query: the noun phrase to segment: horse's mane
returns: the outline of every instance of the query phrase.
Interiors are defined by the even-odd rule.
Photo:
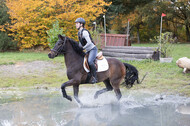
[[[85,54],[82,47],[80,47],[78,43],[72,39],[70,38],[68,38],[69,41],[76,53],[77,53],[81,56],[84,57],[85,55]]]

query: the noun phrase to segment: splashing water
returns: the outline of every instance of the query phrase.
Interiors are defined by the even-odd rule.
[[[190,98],[183,97],[176,95],[177,96],[169,95],[161,95],[148,93],[144,93],[132,91],[126,93],[122,89],[123,95],[120,101],[118,102],[115,96],[115,92],[108,92],[101,95],[95,101],[94,96],[95,92],[100,89],[98,86],[94,85],[89,88],[80,88],[80,92],[79,97],[84,105],[86,107],[81,108],[77,106],[76,102],[71,102],[67,100],[62,98],[61,92],[56,91],[44,90],[32,90],[24,93],[24,95],[20,101],[1,103],[0,108],[0,125],[5,126],[45,126],[49,125],[60,126],[114,126],[127,126],[125,125],[134,126],[140,126],[138,125],[147,126],[190,126]],[[6,99],[8,97],[2,97],[2,99]]]

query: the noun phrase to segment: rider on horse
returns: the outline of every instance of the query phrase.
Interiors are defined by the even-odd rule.
[[[88,57],[88,63],[90,68],[90,72],[92,76],[92,80],[91,83],[93,83],[93,84],[98,82],[96,72],[95,62],[96,56],[98,52],[98,50],[93,41],[91,37],[91,35],[88,30],[87,31],[84,27],[85,23],[85,20],[82,18],[77,18],[75,22],[76,24],[76,28],[78,29],[78,33],[79,45],[80,46],[85,50],[86,50],[86,54],[90,55]]]

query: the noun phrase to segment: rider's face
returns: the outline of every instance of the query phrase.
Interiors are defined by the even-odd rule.
[[[80,27],[81,25],[82,27],[82,24],[78,22],[76,22],[76,28],[79,29]]]

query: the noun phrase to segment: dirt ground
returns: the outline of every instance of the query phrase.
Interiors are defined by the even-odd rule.
[[[66,75],[66,71],[64,68],[63,64],[50,61],[35,61],[31,62],[17,62],[16,64],[8,65],[0,65],[0,77],[1,81],[5,81],[8,80],[7,84],[8,83],[10,83],[8,79],[13,80],[18,80],[18,77],[21,81],[29,79],[29,82],[31,78],[37,79],[38,81],[38,78],[42,78],[42,79],[46,77],[48,72],[49,73],[54,72],[54,75],[56,72],[56,75],[61,76],[60,78],[64,75]],[[50,87],[46,85],[42,84],[34,86],[32,85],[28,87],[22,86],[24,87],[9,86],[11,87],[5,87],[1,85],[0,92],[0,98],[4,97],[8,97],[12,98],[13,97],[20,98],[24,92],[24,90],[37,89],[44,89],[50,91],[60,90],[59,89],[59,87]],[[15,83],[13,82],[11,81],[11,83]]]
[[[51,87],[60,89],[60,85],[67,79],[66,75],[66,71],[65,64],[63,63],[52,61],[34,61],[30,62],[17,62],[16,64],[8,65],[0,65],[0,95],[2,90],[3,91],[11,89],[17,89],[17,84],[19,88],[19,89],[24,88],[25,88],[25,82],[29,82],[27,86],[26,87],[29,88],[43,88],[48,89]],[[142,85],[138,85],[131,89],[132,90],[148,90],[153,91],[152,88],[157,91],[158,88],[161,92],[166,92],[170,91],[178,93],[184,95],[184,94],[190,96],[189,93],[189,80],[182,80],[182,83],[185,83],[184,86],[182,84],[179,88],[178,84],[170,86],[172,84],[166,85],[161,86],[163,87],[159,87],[156,85],[151,85],[148,87],[145,80]],[[144,79],[148,79],[148,76],[147,78]],[[14,82],[16,81],[17,83]],[[172,89],[167,89],[170,88]]]
[[[3,77],[18,77],[23,75],[27,76],[25,75],[41,75],[45,72],[43,71],[50,71],[54,69],[60,69],[59,70],[59,72],[64,72],[65,70],[63,68],[61,69],[58,68],[61,68],[62,64],[58,63],[54,63],[50,61],[49,62],[47,61],[34,61],[32,62],[19,62],[15,64],[11,65],[0,65],[0,76]]]

